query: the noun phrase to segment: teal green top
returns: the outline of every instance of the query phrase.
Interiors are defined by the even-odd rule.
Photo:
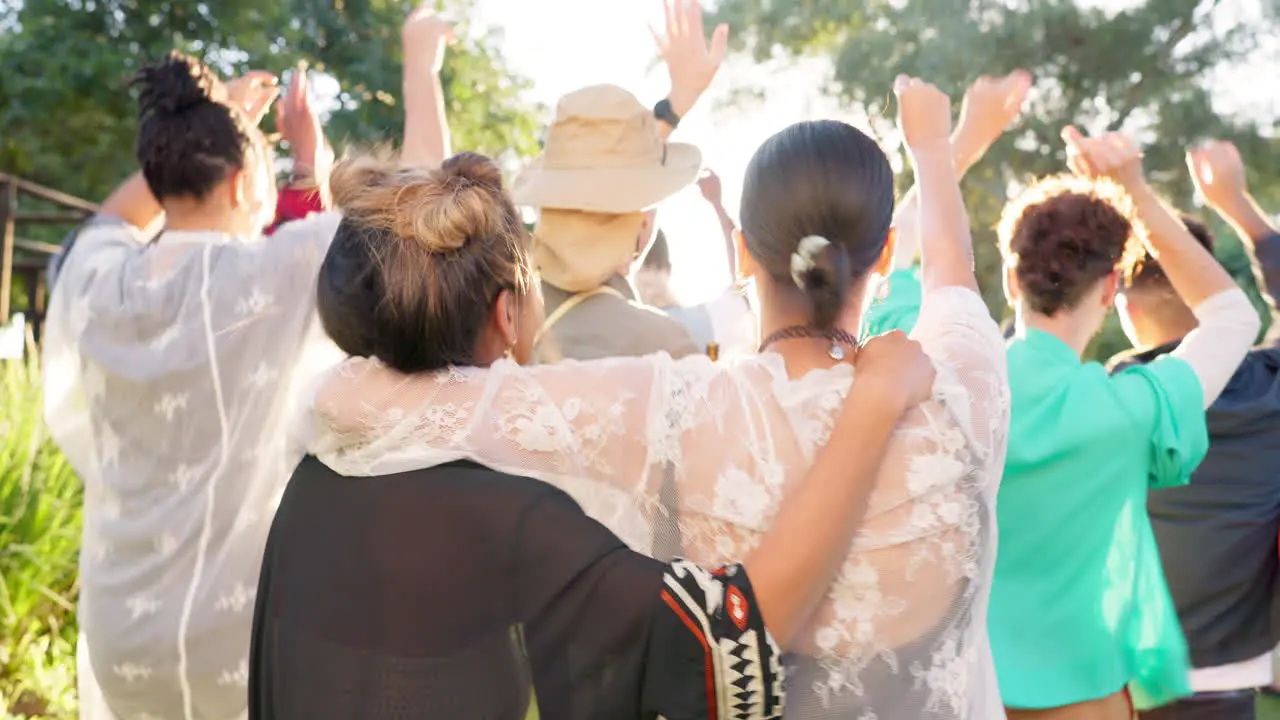
[[[887,290],[879,295],[865,313],[862,333],[864,338],[877,336],[893,330],[900,330],[908,334],[915,326],[922,302],[922,288],[919,264],[908,269],[894,270],[885,280]]]
[[[1131,684],[1135,702],[1141,708],[1163,704],[1188,694],[1189,655],[1165,580],[1146,509],[1147,489],[1185,484],[1209,448],[1201,386],[1190,365],[1172,356],[1110,376],[1099,363],[1081,363],[1074,350],[1051,334],[1031,329],[1007,346],[1012,405],[1007,460],[997,502],[999,541],[989,612],[989,631],[1003,700],[1009,708],[1049,708],[1105,697]]]
[[[1104,697],[1129,686],[1138,709],[1149,709],[1190,694],[1188,651],[1167,586],[1146,509],[1147,489],[1185,484],[1208,449],[1202,388],[1191,367],[1173,356],[1110,376],[1099,363],[1082,363],[1073,349],[1049,333],[1030,329],[1007,346],[1012,403],[1006,467],[997,501],[998,549],[988,617],[990,638],[1004,704],[1016,708],[1051,708]],[[864,324],[868,336],[896,329],[910,332],[918,315],[921,293],[918,268],[891,274],[888,295],[875,300]]]

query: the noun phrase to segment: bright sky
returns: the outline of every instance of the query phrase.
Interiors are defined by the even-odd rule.
[[[661,0],[479,0],[480,21],[502,27],[506,39],[502,50],[514,69],[535,80],[534,97],[552,109],[561,95],[589,84],[610,83],[624,86],[648,106],[665,96],[669,85],[665,68],[655,64],[656,50],[647,26],[662,23]],[[752,152],[773,132],[802,119],[843,116],[838,106],[822,99],[816,89],[823,76],[822,65],[815,63],[806,68],[771,74],[767,87],[769,103],[752,103],[749,114],[716,108],[718,98],[733,85],[734,67],[725,67],[712,90],[673,136],[673,141],[691,142],[702,148],[704,163],[722,177],[725,207],[736,217],[742,177]],[[659,220],[671,245],[675,291],[686,302],[699,302],[723,289],[719,279],[726,277],[722,237],[713,212],[693,186],[662,205]],[[576,33],[575,28],[590,28],[589,32]]]
[[[655,64],[656,50],[647,26],[661,27],[661,0],[479,0],[480,22],[502,28],[505,38],[503,51],[514,69],[535,81],[534,97],[551,108],[562,94],[590,84],[611,82],[631,90],[646,106],[663,97],[669,88],[665,68]],[[751,154],[771,134],[796,121],[825,117],[860,123],[820,91],[830,66],[816,60],[785,68],[758,68],[745,61],[724,67],[710,94],[680,127],[673,140],[696,143],[703,151],[704,162],[722,177],[725,207],[736,217],[742,177]],[[722,289],[719,279],[726,277],[720,232],[713,213],[694,186],[662,205],[659,222],[670,240],[676,293],[687,303],[702,301]],[[1280,100],[1274,83],[1258,98],[1258,85],[1245,82],[1249,74],[1237,70],[1225,78],[1214,104],[1227,111],[1243,107],[1273,117]],[[749,72],[751,84],[759,85],[763,77],[769,102],[754,102],[746,112],[717,107],[717,100]],[[1261,0],[1227,0],[1215,14],[1215,20],[1232,20],[1261,13]],[[1247,70],[1274,79],[1280,40],[1271,38]],[[1125,0],[1091,0],[1117,10]]]

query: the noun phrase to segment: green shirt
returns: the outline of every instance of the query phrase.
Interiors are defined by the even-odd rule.
[[[1007,346],[1012,405],[1007,459],[997,505],[999,543],[989,613],[990,637],[1004,703],[1015,708],[1048,708],[1104,697],[1131,683],[1138,707],[1156,706],[1188,694],[1189,655],[1163,574],[1146,509],[1147,489],[1184,484],[1208,448],[1201,384],[1188,364],[1172,356],[1110,376],[1099,363],[1082,363],[1070,347],[1049,333],[1030,330]]]
[[[893,330],[900,330],[908,334],[916,324],[922,302],[922,287],[920,273],[920,265],[906,269],[895,270],[885,280],[886,285],[885,292],[877,297],[865,314],[862,333],[864,338],[877,336]]]
[[[1208,450],[1202,387],[1189,364],[1172,356],[1110,376],[1099,363],[1082,363],[1071,348],[1051,334],[1030,330],[1007,346],[1012,405],[1006,467],[997,502],[999,540],[988,620],[992,649],[1005,705],[1017,708],[1049,708],[1107,696],[1129,685],[1139,710],[1162,705],[1190,693],[1188,651],[1167,586],[1146,509],[1147,489],[1185,484]],[[895,329],[910,332],[918,316],[922,293],[918,266],[890,274],[888,293],[876,299],[867,314],[863,335],[871,336]]]

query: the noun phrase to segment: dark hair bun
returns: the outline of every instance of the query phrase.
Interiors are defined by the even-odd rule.
[[[450,158],[438,169],[401,166],[395,158],[384,152],[347,158],[332,171],[329,187],[335,204],[351,221],[382,229],[399,238],[413,240],[432,252],[447,252],[459,249],[471,238],[505,236],[509,201],[504,192],[500,170],[489,158],[466,151]]]
[[[145,67],[139,71],[133,83],[141,87],[140,106],[143,116],[158,114],[177,115],[215,101],[216,94],[221,91],[221,84],[214,74],[199,60],[172,50],[161,63]]]

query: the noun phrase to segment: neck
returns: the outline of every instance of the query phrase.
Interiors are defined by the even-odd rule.
[[[1097,327],[1096,323],[1082,321],[1082,319],[1069,312],[1063,312],[1053,316],[1049,316],[1019,308],[1017,322],[1019,330],[1031,328],[1053,335],[1073,349],[1078,357],[1082,356],[1096,333]]]
[[[802,297],[791,288],[786,292],[778,292],[772,288],[772,283],[757,280],[756,284],[759,297],[759,336],[761,340],[785,328],[810,325],[808,312]],[[831,341],[820,337],[781,341],[766,349],[767,352],[776,352],[785,360],[789,376],[798,377],[813,369],[830,367],[837,363],[830,356]],[[863,312],[864,283],[858,283],[850,289],[845,311],[838,317],[834,327],[857,337]],[[855,348],[846,348],[848,361],[856,356]]]
[[[217,203],[202,203],[186,200],[164,202],[165,216],[165,229],[175,231],[217,232],[236,236],[242,232],[242,227],[235,212],[229,208]]]
[[[1137,334],[1141,341],[1147,348],[1158,347],[1180,340],[1194,330],[1198,325],[1193,315],[1188,312],[1188,317],[1177,322],[1161,323],[1144,323],[1138,330]]]

